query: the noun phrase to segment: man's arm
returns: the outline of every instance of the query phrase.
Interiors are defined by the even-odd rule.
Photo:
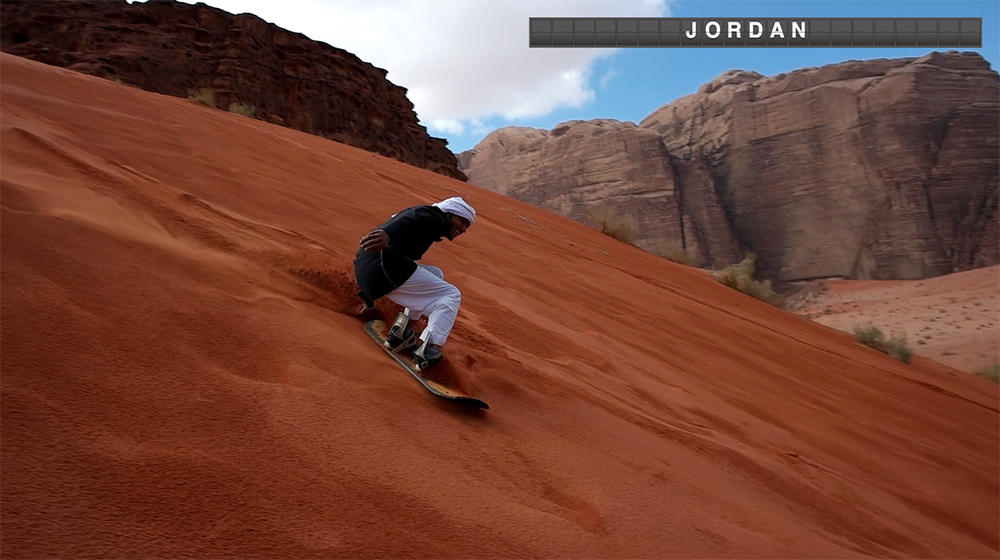
[[[377,252],[386,248],[393,239],[398,239],[406,236],[410,230],[418,225],[416,220],[412,215],[398,214],[381,228],[371,230],[360,242],[361,248],[371,252]]]
[[[365,250],[371,252],[377,252],[383,250],[389,243],[390,237],[383,229],[373,229],[360,240],[360,247]]]

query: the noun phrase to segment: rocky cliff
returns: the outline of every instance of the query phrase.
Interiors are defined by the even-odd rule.
[[[634,222],[636,234],[632,240],[637,246],[659,255],[668,255],[682,249],[698,255],[702,263],[717,265],[739,260],[740,250],[708,176],[699,168],[677,160],[666,149],[658,133],[654,130],[612,120],[564,122],[551,131],[509,126],[491,133],[474,150],[459,154],[459,162],[473,183],[585,223],[600,217],[601,211],[613,210],[612,217],[626,218]],[[687,187],[685,193],[679,188],[682,183]]]
[[[698,254],[703,265],[718,266],[739,260],[742,251],[756,250],[760,275],[783,282],[824,277],[875,278],[921,278],[997,263],[1000,258],[998,219],[1000,120],[998,76],[978,54],[948,52],[911,59],[854,61],[769,77],[742,71],[727,72],[690,95],[660,108],[638,124],[603,121],[563,123],[551,131],[500,129],[458,159],[470,181],[580,220],[589,205],[607,202],[633,216],[639,225],[636,245],[658,253],[678,245]]]
[[[162,1],[128,4],[124,0],[92,2],[72,1],[6,0],[0,3],[0,47],[4,52],[118,81],[150,91],[182,97],[205,90],[213,93],[215,106],[225,109],[236,103],[253,108],[255,117],[355,146],[454,178],[466,180],[444,139],[432,138],[419,123],[404,89],[388,82],[385,71],[364,62],[350,53],[285,30],[250,14],[234,15],[206,5]]]

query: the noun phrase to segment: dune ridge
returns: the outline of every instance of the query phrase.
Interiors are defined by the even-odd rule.
[[[716,283],[701,271],[670,263],[578,224],[485,190],[318,137],[3,54],[0,58],[0,259],[0,431],[0,557],[29,557],[674,558],[687,557],[998,557],[998,389],[993,384],[919,357],[908,366],[854,342],[851,336],[776,309]],[[431,248],[426,258],[463,290],[463,306],[447,350],[447,373],[492,405],[489,412],[470,412],[432,398],[371,342],[354,315],[349,261],[360,236],[397,209],[462,194],[480,213],[467,235]]]

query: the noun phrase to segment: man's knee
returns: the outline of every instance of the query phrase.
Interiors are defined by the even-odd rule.
[[[439,295],[435,304],[443,308],[447,308],[457,312],[461,301],[461,294],[458,288],[453,285],[448,284],[446,289]]]

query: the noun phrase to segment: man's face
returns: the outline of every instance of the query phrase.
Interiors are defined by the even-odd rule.
[[[471,224],[468,220],[454,214],[448,213],[449,219],[450,231],[448,236],[449,240],[453,240],[458,236],[464,233]]]

